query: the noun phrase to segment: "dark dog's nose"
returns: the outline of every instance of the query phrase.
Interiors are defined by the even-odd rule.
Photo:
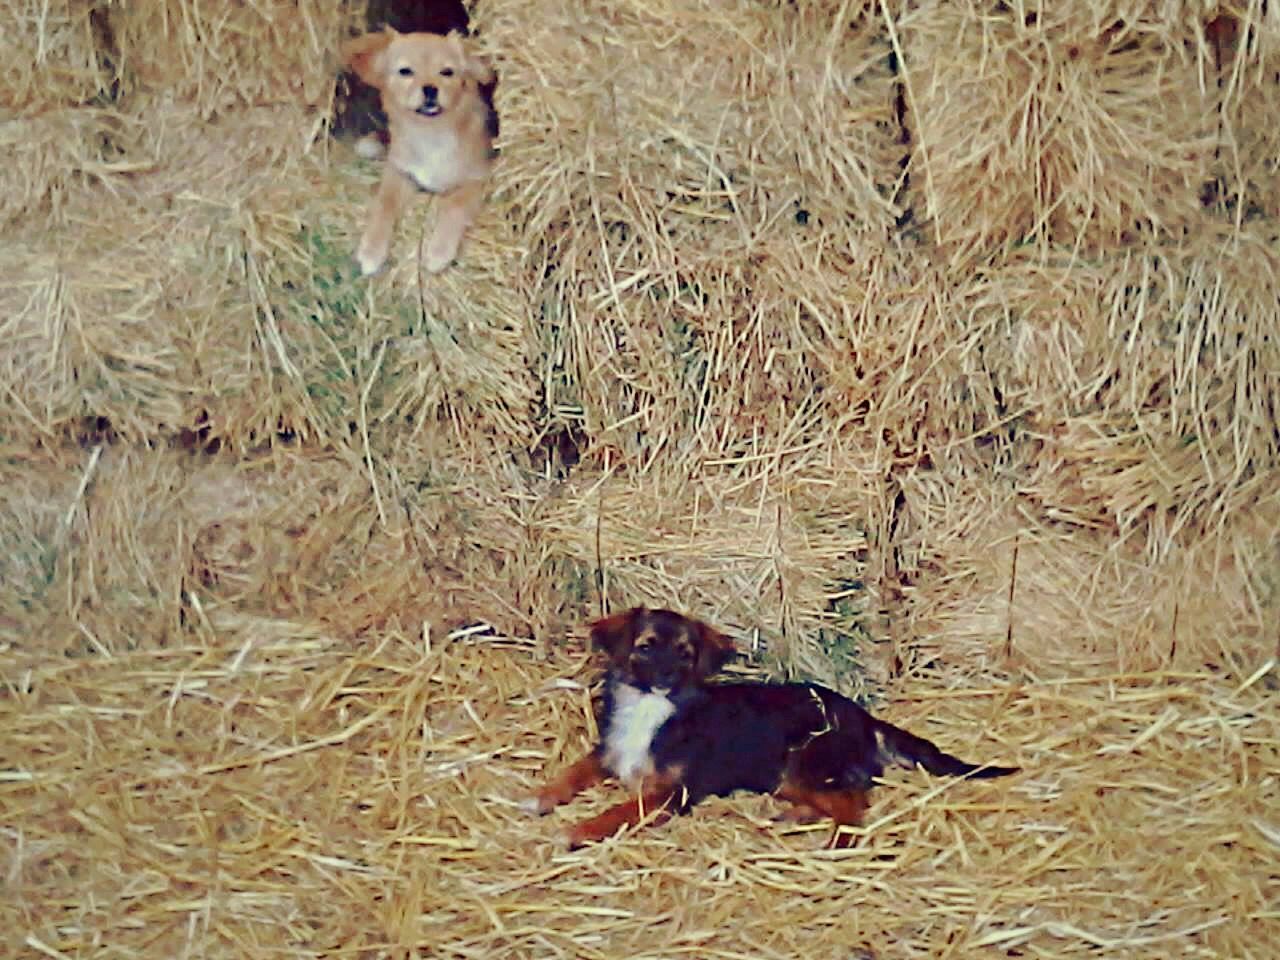
[[[655,670],[651,679],[651,687],[670,690],[678,685],[679,677],[679,671],[673,668],[659,669]]]
[[[430,104],[435,103],[438,97],[438,89],[435,85],[427,84],[422,87],[425,103]]]

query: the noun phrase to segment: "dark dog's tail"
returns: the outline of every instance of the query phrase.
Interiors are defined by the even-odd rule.
[[[878,758],[884,766],[893,764],[913,768],[918,765],[934,775],[966,776],[976,779],[985,779],[1005,776],[1018,772],[1020,768],[999,766],[971,764],[943,751],[930,741],[881,720],[873,719]]]

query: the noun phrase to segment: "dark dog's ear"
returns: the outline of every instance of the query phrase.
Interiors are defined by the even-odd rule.
[[[382,32],[368,34],[354,38],[346,43],[342,50],[343,63],[362,80],[371,86],[381,89],[386,76],[385,54],[392,41],[399,35],[392,28],[386,27]]]
[[[607,653],[611,660],[618,661],[629,655],[634,638],[634,623],[644,612],[644,608],[636,607],[629,610],[597,620],[590,624],[590,635],[592,646]]]
[[[453,46],[463,65],[463,71],[471,80],[482,86],[494,83],[495,75],[493,70],[484,58],[475,55],[468,52],[463,44],[462,34],[457,31],[451,31],[448,35],[448,39]]]
[[[722,668],[735,656],[737,652],[732,640],[711,626],[699,621],[697,625],[698,648],[697,667],[700,676],[706,677],[714,674]]]

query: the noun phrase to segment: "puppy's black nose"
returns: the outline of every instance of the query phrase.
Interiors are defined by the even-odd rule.
[[[428,104],[434,103],[438,97],[438,88],[434,85],[429,84],[422,87],[425,102]]]

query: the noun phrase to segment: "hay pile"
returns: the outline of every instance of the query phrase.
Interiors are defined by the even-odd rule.
[[[556,821],[532,824],[514,805],[537,782],[547,756],[581,748],[586,699],[580,660],[535,657],[541,642],[475,634],[453,638],[409,628],[380,629],[358,648],[299,624],[277,623],[242,644],[225,632],[177,646],[44,664],[12,685],[5,700],[8,754],[22,759],[2,784],[7,828],[6,929],[13,955],[189,955],[657,957],[938,956],[1197,956],[1266,957],[1274,947],[1274,882],[1265,878],[1276,847],[1275,696],[1260,682],[1230,685],[1211,673],[1146,673],[1068,680],[920,691],[895,705],[894,716],[953,745],[1026,762],[1034,771],[1007,785],[958,785],[903,776],[881,791],[858,848],[824,853],[822,828],[788,830],[766,822],[772,808],[759,799],[708,802],[695,817],[569,856],[554,847]],[[602,804],[599,796],[576,807],[578,817]]]
[[[15,955],[720,956],[1273,956],[1277,946],[1273,860],[1279,845],[1275,657],[1280,637],[1280,359],[1276,328],[1280,288],[1280,10],[1258,0],[1233,4],[667,3],[480,0],[472,10],[478,43],[499,67],[503,154],[487,207],[455,269],[424,281],[414,253],[433,211],[422,203],[399,229],[388,273],[362,282],[349,259],[378,170],[327,137],[338,44],[363,21],[360,3],[8,2],[0,90],[0,396],[0,653],[5,943]],[[963,785],[903,775],[882,791],[855,850],[824,853],[822,830],[778,828],[762,798],[716,801],[684,821],[568,856],[554,847],[559,826],[607,801],[602,793],[533,824],[514,803],[589,741],[588,666],[579,625],[605,601],[673,604],[734,631],[754,672],[821,677],[963,755],[1027,767],[1015,780]]]

